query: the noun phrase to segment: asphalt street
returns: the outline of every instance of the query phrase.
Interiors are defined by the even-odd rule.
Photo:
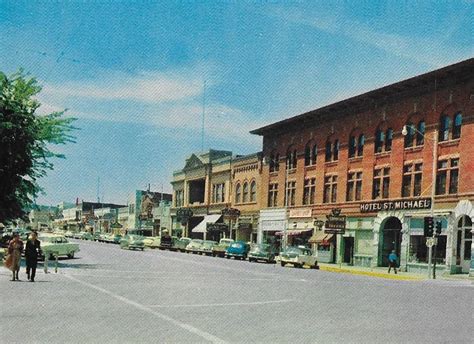
[[[74,259],[61,259],[58,273],[38,271],[36,283],[27,282],[24,267],[20,274],[21,282],[9,282],[9,270],[0,267],[0,288],[2,295],[0,314],[0,343],[285,343],[472,343],[474,338],[473,307],[474,286],[468,281],[400,281],[273,265],[238,261],[158,250],[132,251],[122,250],[116,245],[83,241],[79,241],[81,250]]]

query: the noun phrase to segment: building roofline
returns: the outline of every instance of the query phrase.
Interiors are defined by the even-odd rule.
[[[436,70],[425,73],[385,86],[336,102],[311,111],[276,122],[250,131],[251,134],[260,135],[262,136],[269,133],[272,130],[277,130],[300,121],[311,120],[329,112],[347,109],[365,103],[369,100],[385,97],[418,87],[429,85],[429,81],[434,77],[441,78],[446,78],[455,75],[462,75],[465,77],[473,77],[474,73],[474,57]]]

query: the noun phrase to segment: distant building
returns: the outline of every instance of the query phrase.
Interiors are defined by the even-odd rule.
[[[129,230],[134,229],[139,230],[143,230],[145,235],[159,235],[163,228],[170,228],[169,209],[171,205],[172,198],[172,194],[141,190],[136,190],[134,195],[129,199],[128,212],[128,220],[125,227]],[[121,214],[122,222],[125,218],[124,210],[121,210]]]

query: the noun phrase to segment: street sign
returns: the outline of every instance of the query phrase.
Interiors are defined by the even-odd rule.
[[[233,208],[225,207],[227,208],[222,209],[221,212],[225,220],[236,220],[240,215],[240,210]]]
[[[426,240],[426,246],[429,247],[434,247],[432,246],[437,245],[437,238],[429,237]]]
[[[181,224],[185,225],[188,222],[189,218],[193,216],[193,212],[191,209],[187,208],[178,208],[176,214],[177,220],[181,222]]]

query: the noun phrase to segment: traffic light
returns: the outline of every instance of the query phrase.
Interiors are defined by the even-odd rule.
[[[432,237],[434,232],[434,221],[433,217],[429,216],[428,217],[424,217],[424,236],[427,237]]]
[[[442,223],[441,221],[437,221],[436,224],[436,234],[438,237],[441,233],[442,229]]]

